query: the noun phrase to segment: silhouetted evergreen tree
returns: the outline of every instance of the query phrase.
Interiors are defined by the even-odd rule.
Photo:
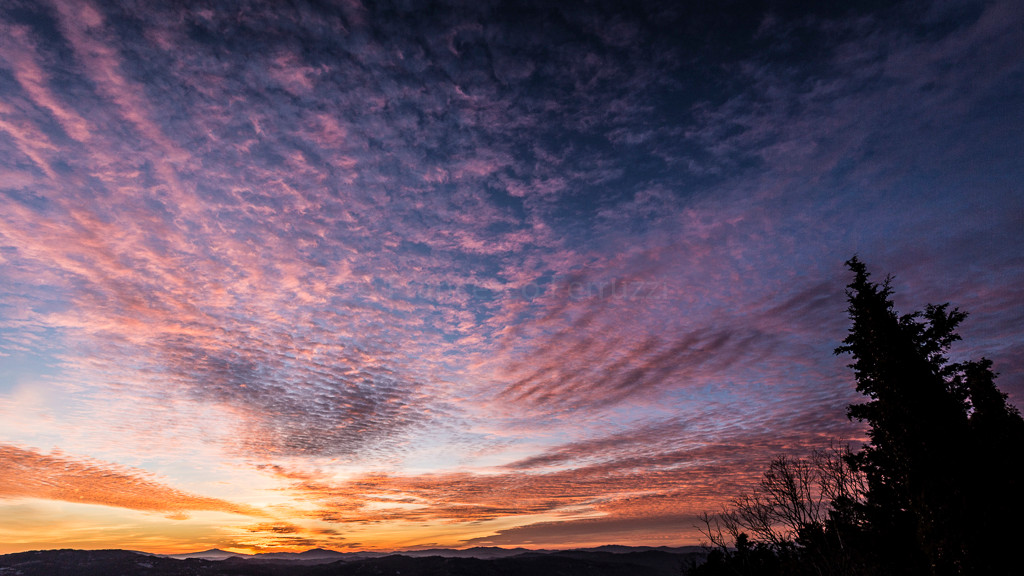
[[[850,458],[852,466],[865,474],[869,488],[861,512],[868,528],[866,543],[877,553],[878,571],[895,574],[982,574],[986,567],[998,566],[1010,551],[991,545],[1000,537],[992,532],[998,524],[993,513],[1019,499],[1019,483],[1008,475],[1010,458],[1022,456],[1024,422],[995,387],[989,361],[950,363],[944,354],[959,337],[955,329],[967,314],[947,305],[927,305],[924,311],[900,316],[894,311],[889,277],[881,284],[871,282],[865,265],[855,258],[846,263],[856,276],[848,288],[850,332],[836,352],[852,354],[858,391],[869,397],[865,403],[851,405],[848,415],[869,424],[869,444]]]
[[[1024,500],[1021,495],[1024,487],[1018,467],[1024,456],[1024,421],[1017,410],[1006,402],[1006,395],[998,390],[994,384],[995,374],[991,369],[991,360],[983,359],[976,362],[965,362],[955,382],[969,405],[969,424],[971,435],[970,452],[968,458],[968,505],[971,513],[965,526],[966,546],[971,553],[972,567],[980,574],[1010,574],[1020,571],[1020,561],[1016,549],[1019,545],[1019,530],[1006,527],[1024,517]]]
[[[881,285],[871,282],[865,265],[855,258],[847,263],[856,276],[847,291],[852,325],[843,345],[835,352],[852,354],[858,391],[870,398],[865,403],[850,405],[849,416],[869,423],[869,442],[850,462],[867,476],[868,490],[864,511],[875,537],[872,546],[882,562],[896,574],[929,574],[935,566],[962,563],[963,551],[956,546],[955,525],[962,510],[962,482],[957,478],[964,463],[967,417],[962,402],[948,392],[948,369],[944,352],[957,337],[955,329],[965,314],[945,306],[929,306],[925,312],[898,316],[894,309],[889,277]]]
[[[864,264],[855,257],[846,263],[855,276],[847,291],[851,329],[836,353],[852,355],[857,389],[867,400],[849,407],[848,416],[868,424],[868,442],[858,451],[844,454],[841,467],[833,457],[807,461],[779,457],[771,463],[757,491],[736,501],[732,510],[706,521],[708,536],[716,547],[705,564],[691,572],[696,575],[736,574],[959,575],[1013,574],[1021,571],[1016,551],[1019,529],[1010,528],[1024,518],[1023,482],[1016,468],[1024,456],[1024,419],[996,386],[990,360],[951,363],[945,353],[960,337],[955,330],[967,315],[947,304],[926,306],[923,311],[900,315],[894,310],[890,278],[874,284]],[[827,504],[807,499],[832,485],[845,488],[824,494]],[[735,544],[726,546],[727,535]]]

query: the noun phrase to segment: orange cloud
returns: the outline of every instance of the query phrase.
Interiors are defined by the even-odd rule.
[[[17,498],[24,497],[111,506],[136,510],[164,513],[171,519],[184,519],[190,511],[217,511],[252,516],[262,517],[267,515],[256,508],[219,499],[190,494],[162,483],[146,472],[110,463],[95,460],[69,457],[59,453],[49,454],[0,443],[0,498]]]
[[[294,480],[289,488],[299,500],[315,502],[318,507],[309,515],[322,521],[347,524],[375,524],[383,522],[425,522],[446,524],[490,521],[505,517],[539,515],[562,517],[568,520],[590,517],[640,518],[684,513],[696,514],[705,509],[716,509],[731,496],[736,495],[756,479],[758,469],[740,464],[765,447],[754,447],[735,454],[724,448],[721,454],[703,450],[621,460],[541,473],[518,471],[492,474],[463,472],[415,475],[365,475],[346,482],[335,482],[277,470],[279,477]],[[721,470],[726,460],[734,468],[728,472]]]

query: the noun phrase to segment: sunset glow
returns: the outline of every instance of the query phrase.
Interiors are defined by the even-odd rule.
[[[832,354],[847,332],[844,261],[855,254],[893,281],[907,309],[947,300],[969,312],[955,356],[989,356],[1012,403],[1024,404],[1024,103],[1024,2],[934,2],[862,12],[756,6],[714,8],[712,3],[408,3],[140,2],[4,2],[0,10],[0,553],[53,548],[119,548],[174,554],[216,547],[236,552],[494,546],[696,545],[699,513],[716,511],[755,482],[771,457],[860,439],[864,430],[845,415],[857,395],[846,359]]]

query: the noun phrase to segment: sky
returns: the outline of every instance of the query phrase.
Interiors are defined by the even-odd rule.
[[[699,513],[716,511],[755,483],[771,457],[863,439],[863,429],[846,418],[846,405],[858,400],[848,359],[832,354],[847,332],[844,261],[857,254],[879,280],[892,273],[897,307],[904,312],[947,301],[969,312],[952,359],[990,357],[1012,404],[1024,405],[1024,6],[1017,0],[853,3],[745,2],[340,2],[8,0],[0,4],[0,553],[49,548],[120,548],[172,553],[216,547],[245,552],[325,547],[343,551],[484,546],[696,545]]]

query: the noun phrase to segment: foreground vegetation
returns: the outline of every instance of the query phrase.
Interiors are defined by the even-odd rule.
[[[894,309],[890,279],[874,284],[863,263],[855,258],[846,263],[855,276],[847,291],[851,329],[836,354],[850,354],[858,390],[867,400],[849,407],[848,417],[867,423],[868,443],[854,452],[840,445],[800,459],[782,455],[771,462],[758,487],[720,514],[704,516],[704,531],[712,547],[706,563],[689,571],[690,576],[745,575],[991,575],[1017,573],[1014,548],[1019,536],[1011,526],[1020,522],[1024,508],[1021,476],[1014,470],[1024,454],[1024,420],[995,384],[990,360],[953,363],[945,356],[951,344],[960,339],[955,330],[967,314],[946,305],[929,305],[922,311],[900,315]]]

